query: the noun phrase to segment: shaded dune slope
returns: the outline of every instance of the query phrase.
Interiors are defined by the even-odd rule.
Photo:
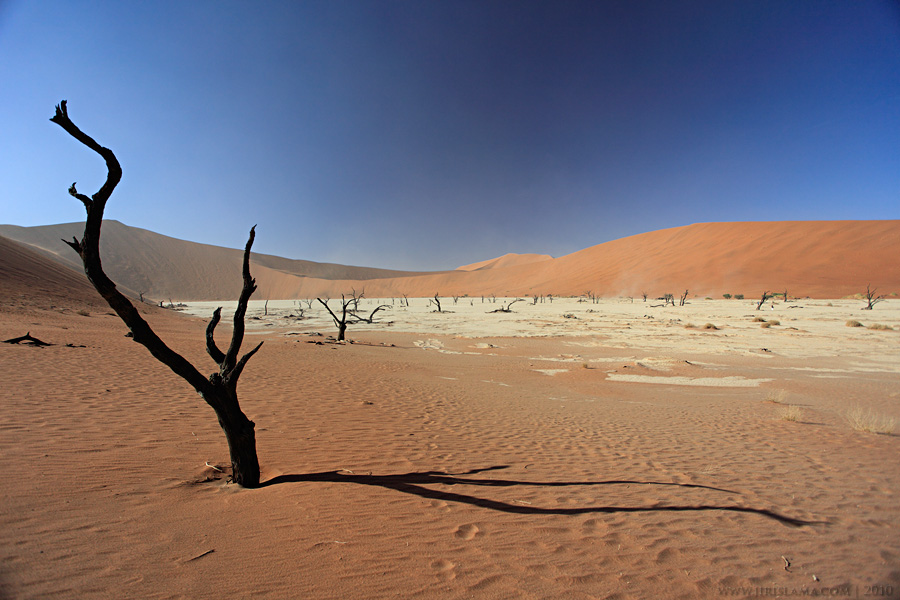
[[[12,240],[0,236],[0,309],[13,311],[25,308],[47,309],[54,307],[78,308],[83,307],[106,307],[105,302],[93,288],[83,273],[53,261],[45,256]]]

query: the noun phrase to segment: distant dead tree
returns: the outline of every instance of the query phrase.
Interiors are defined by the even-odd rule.
[[[517,302],[524,300],[521,298],[517,298],[513,300],[507,305],[503,306],[501,302],[501,308],[496,309],[488,312],[488,314],[495,313],[511,313],[511,306]]]
[[[434,297],[434,301],[437,307],[437,312],[439,313],[443,312],[441,306],[438,293],[435,293]]]
[[[875,296],[876,289],[870,289],[870,284],[867,284],[867,289],[865,295],[867,302],[867,306],[862,309],[865,310],[872,310],[875,304],[882,301],[885,297],[884,293],[883,295]]]
[[[386,305],[379,305],[372,311],[368,317],[364,317],[359,315],[355,312],[352,313],[352,316],[357,320],[354,322],[364,322],[370,324],[374,324],[374,316],[378,311],[387,309],[391,308],[391,305],[384,304]]]
[[[532,297],[533,301],[533,305],[535,305],[538,303],[539,297],[538,295],[533,295]]]
[[[756,309],[756,310],[760,310],[762,305],[769,299],[772,298],[772,293],[771,295],[768,291],[764,291],[761,298],[758,302]]]
[[[646,302],[648,297],[648,293],[645,291],[641,293],[642,295],[643,301]]]
[[[354,287],[351,292],[351,302],[353,305],[353,310],[355,311],[359,310],[359,302],[364,296],[365,289],[363,289],[358,295]]]
[[[353,315],[350,308],[350,304],[354,304],[354,300],[359,301],[354,295],[349,300],[342,293],[341,302],[341,317],[337,316],[328,305],[327,300],[317,299],[326,309],[333,319],[335,324],[338,329],[337,341],[344,341],[346,332],[347,326],[352,323]]]
[[[680,301],[679,305],[681,306],[685,305],[689,290],[685,290],[685,291],[681,297],[680,296]],[[674,306],[674,301],[673,304]]]
[[[130,301],[116,289],[116,284],[103,272],[99,247],[102,220],[106,204],[121,179],[122,169],[112,150],[101,146],[72,122],[67,113],[66,100],[57,106],[51,121],[59,125],[76,140],[103,158],[108,170],[106,181],[98,191],[90,198],[78,192],[74,183],[69,188],[69,194],[84,203],[87,215],[82,240],[65,241],[81,258],[88,278],[95,288],[130,330],[133,340],[143,345],[158,360],[190,384],[213,409],[226,436],[232,464],[232,478],[235,483],[250,488],[258,487],[260,478],[255,436],[255,425],[242,411],[239,405],[236,389],[239,377],[250,358],[258,351],[262,342],[238,359],[244,333],[244,319],[249,299],[257,287],[249,269],[250,252],[255,236],[255,226],[251,229],[243,256],[243,286],[235,312],[231,342],[225,354],[219,349],[214,340],[214,330],[220,319],[221,308],[216,309],[206,331],[206,345],[208,353],[219,367],[218,371],[206,377],[182,356],[167,346],[156,334]]]

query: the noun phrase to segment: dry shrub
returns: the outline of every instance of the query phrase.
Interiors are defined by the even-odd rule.
[[[769,328],[773,326],[777,326],[780,325],[780,321],[776,320],[772,320],[770,321],[765,321],[761,323],[761,327],[764,328]]]
[[[703,329],[708,330],[718,330],[721,329],[717,326],[711,323],[706,323],[703,327]]]
[[[781,419],[787,421],[795,422],[800,421],[803,415],[803,411],[799,406],[795,405],[788,405],[779,410],[779,414]]]
[[[848,320],[845,324],[845,326],[850,327],[862,327],[863,325],[862,323],[856,320]]]
[[[79,309],[77,312],[78,315],[87,317],[90,316],[90,312],[84,309]]]
[[[765,323],[766,321],[766,319],[762,317],[758,316],[757,316],[752,319],[752,322],[758,322]]]
[[[847,411],[845,417],[852,429],[857,431],[881,434],[889,434],[893,433],[897,421],[892,417],[877,414],[869,410],[864,410],[859,406],[855,406]]]
[[[692,323],[688,323],[684,325],[684,328],[689,329],[697,328],[696,327],[696,325]]]
[[[786,404],[786,400],[788,396],[788,392],[785,390],[771,390],[766,394],[765,401],[777,404]]]
[[[873,330],[892,330],[894,329],[890,326],[876,323],[877,324],[872,324],[867,327],[868,329]]]

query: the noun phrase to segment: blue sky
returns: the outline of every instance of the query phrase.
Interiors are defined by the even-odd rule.
[[[75,180],[83,193],[94,193],[105,178],[103,162],[49,121],[55,103],[67,98],[71,119],[117,154],[125,174],[107,209],[107,217],[174,237],[240,248],[251,225],[259,224],[255,250],[293,258],[400,269],[440,270],[516,251],[562,255],[618,237],[697,222],[900,218],[900,3],[885,1],[605,1],[583,2],[475,1],[137,2],[0,0],[0,222],[33,225],[82,220],[83,208],[65,190]]]

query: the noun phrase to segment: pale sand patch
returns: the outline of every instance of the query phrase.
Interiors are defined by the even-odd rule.
[[[716,387],[757,387],[762,383],[772,381],[772,379],[747,379],[739,376],[695,378],[680,376],[656,376],[609,373],[607,379],[613,381],[670,385]]]
[[[532,370],[546,375],[553,376],[560,373],[565,373],[569,372],[569,369],[532,369]]]

